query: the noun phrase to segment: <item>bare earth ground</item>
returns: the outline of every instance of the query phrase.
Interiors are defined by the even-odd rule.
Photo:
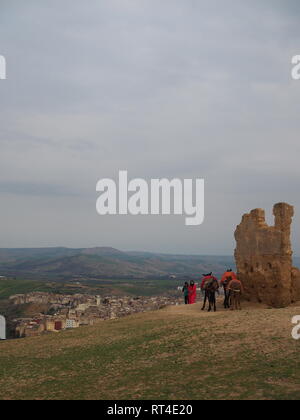
[[[291,338],[292,317],[300,314],[300,304],[284,309],[270,309],[256,305],[245,305],[242,312],[220,311],[216,313],[200,312],[200,304],[190,306],[169,307],[160,311],[140,314],[117,320],[102,322],[98,325],[39,337],[4,342],[0,342],[0,399],[202,399],[300,399],[300,342]]]

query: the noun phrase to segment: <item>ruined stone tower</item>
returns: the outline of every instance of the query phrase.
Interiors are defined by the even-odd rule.
[[[265,211],[261,209],[252,210],[250,214],[245,214],[240,225],[236,229],[235,236],[237,244],[235,255],[239,279],[243,282],[245,289],[245,296],[247,300],[262,302],[274,307],[282,307],[290,305],[294,301],[300,300],[300,271],[292,266],[292,251],[290,238],[292,218],[294,214],[294,207],[284,203],[279,203],[274,206],[275,225],[270,227],[266,224],[265,217]]]

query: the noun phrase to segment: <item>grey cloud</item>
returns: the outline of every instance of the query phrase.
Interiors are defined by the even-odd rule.
[[[66,189],[59,185],[50,185],[39,183],[27,183],[22,181],[18,183],[12,182],[0,182],[0,194],[8,194],[22,196],[34,196],[41,197],[45,196],[50,197],[74,197],[79,196],[78,192]]]
[[[297,195],[300,171],[298,166],[299,140],[300,85],[290,80],[291,56],[299,53],[300,15],[299,1],[274,0],[243,2],[236,0],[221,1],[177,0],[90,0],[88,5],[78,0],[53,0],[47,3],[33,0],[2,0],[0,19],[0,53],[8,58],[8,80],[0,84],[0,195],[5,201],[6,222],[0,245],[19,245],[29,241],[25,229],[20,228],[15,215],[9,215],[8,205],[21,205],[27,208],[26,225],[31,227],[30,245],[45,244],[47,234],[52,245],[56,243],[73,246],[106,245],[134,249],[203,253],[231,253],[234,245],[232,233],[243,212],[258,206],[267,208],[269,216],[274,202],[285,200],[294,204],[298,210],[295,220],[295,249],[300,252],[299,232],[300,200]],[[104,220],[95,215],[95,184],[100,177],[116,177],[118,169],[128,169],[131,177],[204,177],[206,181],[206,223],[195,230],[184,228],[181,218],[119,218]],[[34,230],[35,220],[44,220],[43,238]],[[47,199],[52,212],[47,211],[37,199]]]

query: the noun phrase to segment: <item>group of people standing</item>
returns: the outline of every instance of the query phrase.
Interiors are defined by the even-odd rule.
[[[212,273],[204,274],[201,283],[201,290],[204,300],[202,310],[204,310],[208,301],[208,311],[212,310],[216,311],[216,293],[218,293],[221,286],[224,290],[224,309],[241,310],[241,296],[243,292],[243,286],[241,281],[237,277],[236,273],[232,269],[228,269],[223,275],[220,282],[218,280]],[[184,299],[185,304],[195,304],[197,300],[197,286],[193,279],[190,283],[186,282],[183,287]]]
[[[194,304],[196,303],[197,291],[197,286],[194,281],[189,282],[191,283],[185,282],[185,283],[182,290],[184,294],[184,300],[186,305],[189,304]]]

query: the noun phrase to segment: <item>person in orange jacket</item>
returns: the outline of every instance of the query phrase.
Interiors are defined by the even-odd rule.
[[[230,307],[230,292],[228,287],[231,280],[236,279],[238,279],[237,278],[236,274],[231,270],[233,269],[228,269],[223,275],[221,279],[221,286],[223,286],[224,292],[224,307],[225,309],[229,309]]]
[[[230,277],[233,279],[236,279],[237,277],[236,273],[231,269],[228,269],[223,275],[221,279],[221,282],[222,286],[223,284],[229,276]]]

